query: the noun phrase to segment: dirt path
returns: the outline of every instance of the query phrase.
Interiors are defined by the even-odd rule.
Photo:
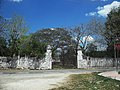
[[[0,90],[47,90],[51,88],[55,87],[56,84],[60,82],[64,81],[65,78],[71,74],[47,74],[49,75],[45,74],[18,74],[16,75],[4,75],[0,76],[0,83],[1,81],[2,89]]]
[[[38,70],[34,71],[36,70],[31,71],[33,70],[27,71],[1,71],[0,74],[0,90],[48,90],[52,88],[57,87],[55,86],[60,84],[59,83],[64,81],[66,78],[67,77],[71,74],[78,74],[89,73],[99,71],[103,71],[101,70],[85,70],[74,69],[70,70]]]
[[[60,84],[59,83],[64,81],[66,78],[67,77],[71,74],[76,74],[80,73],[78,74],[82,73],[80,74],[87,73],[91,73],[91,71],[54,71],[50,72],[49,70],[49,73],[24,73],[8,74],[9,73],[5,74],[0,74],[0,84],[2,88],[0,88],[0,90],[48,90],[54,87],[57,87],[55,86]]]

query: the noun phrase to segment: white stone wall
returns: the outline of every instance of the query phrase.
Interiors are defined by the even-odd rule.
[[[52,69],[52,53],[50,45],[48,45],[47,50],[47,52],[45,54],[45,58],[44,58],[40,60],[35,61],[37,60],[36,59],[34,60],[30,58],[24,57],[17,60],[17,68],[26,69]]]
[[[77,68],[83,68],[96,67],[113,67],[114,65],[114,61],[113,60],[115,59],[111,58],[90,58],[90,60],[88,59],[83,59],[78,61],[77,59],[77,65],[78,63]]]
[[[113,67],[114,65],[114,61],[113,60],[115,59],[111,58],[93,58],[87,57],[87,59],[83,59],[83,54],[81,49],[79,48],[81,47],[78,47],[77,56],[77,68],[83,68],[96,67]]]
[[[16,64],[16,68],[26,69],[30,68],[30,64],[31,62],[29,58],[27,57],[23,57],[19,58],[16,62],[17,66]]]
[[[90,58],[90,60],[87,60],[87,63],[88,67],[113,67],[114,62],[113,64],[113,58]]]
[[[9,66],[9,64],[7,62],[7,57],[0,57],[0,68],[8,68]]]

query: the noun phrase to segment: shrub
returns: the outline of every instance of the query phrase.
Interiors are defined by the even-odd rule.
[[[120,74],[120,71],[118,71],[118,74]]]

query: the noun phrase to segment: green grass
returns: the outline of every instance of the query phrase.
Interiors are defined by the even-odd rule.
[[[120,81],[115,80],[108,78],[102,77],[104,76],[99,76],[98,73],[94,73],[90,74],[78,74],[70,75],[67,81],[63,83],[62,84],[60,87],[54,88],[50,90],[120,90]]]

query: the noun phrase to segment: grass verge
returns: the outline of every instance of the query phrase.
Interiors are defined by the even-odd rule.
[[[109,78],[106,78],[102,76],[99,76],[98,73],[92,73],[90,74],[78,74],[70,75],[67,81],[63,83],[62,84],[60,87],[54,88],[50,90],[120,90],[120,81]]]

